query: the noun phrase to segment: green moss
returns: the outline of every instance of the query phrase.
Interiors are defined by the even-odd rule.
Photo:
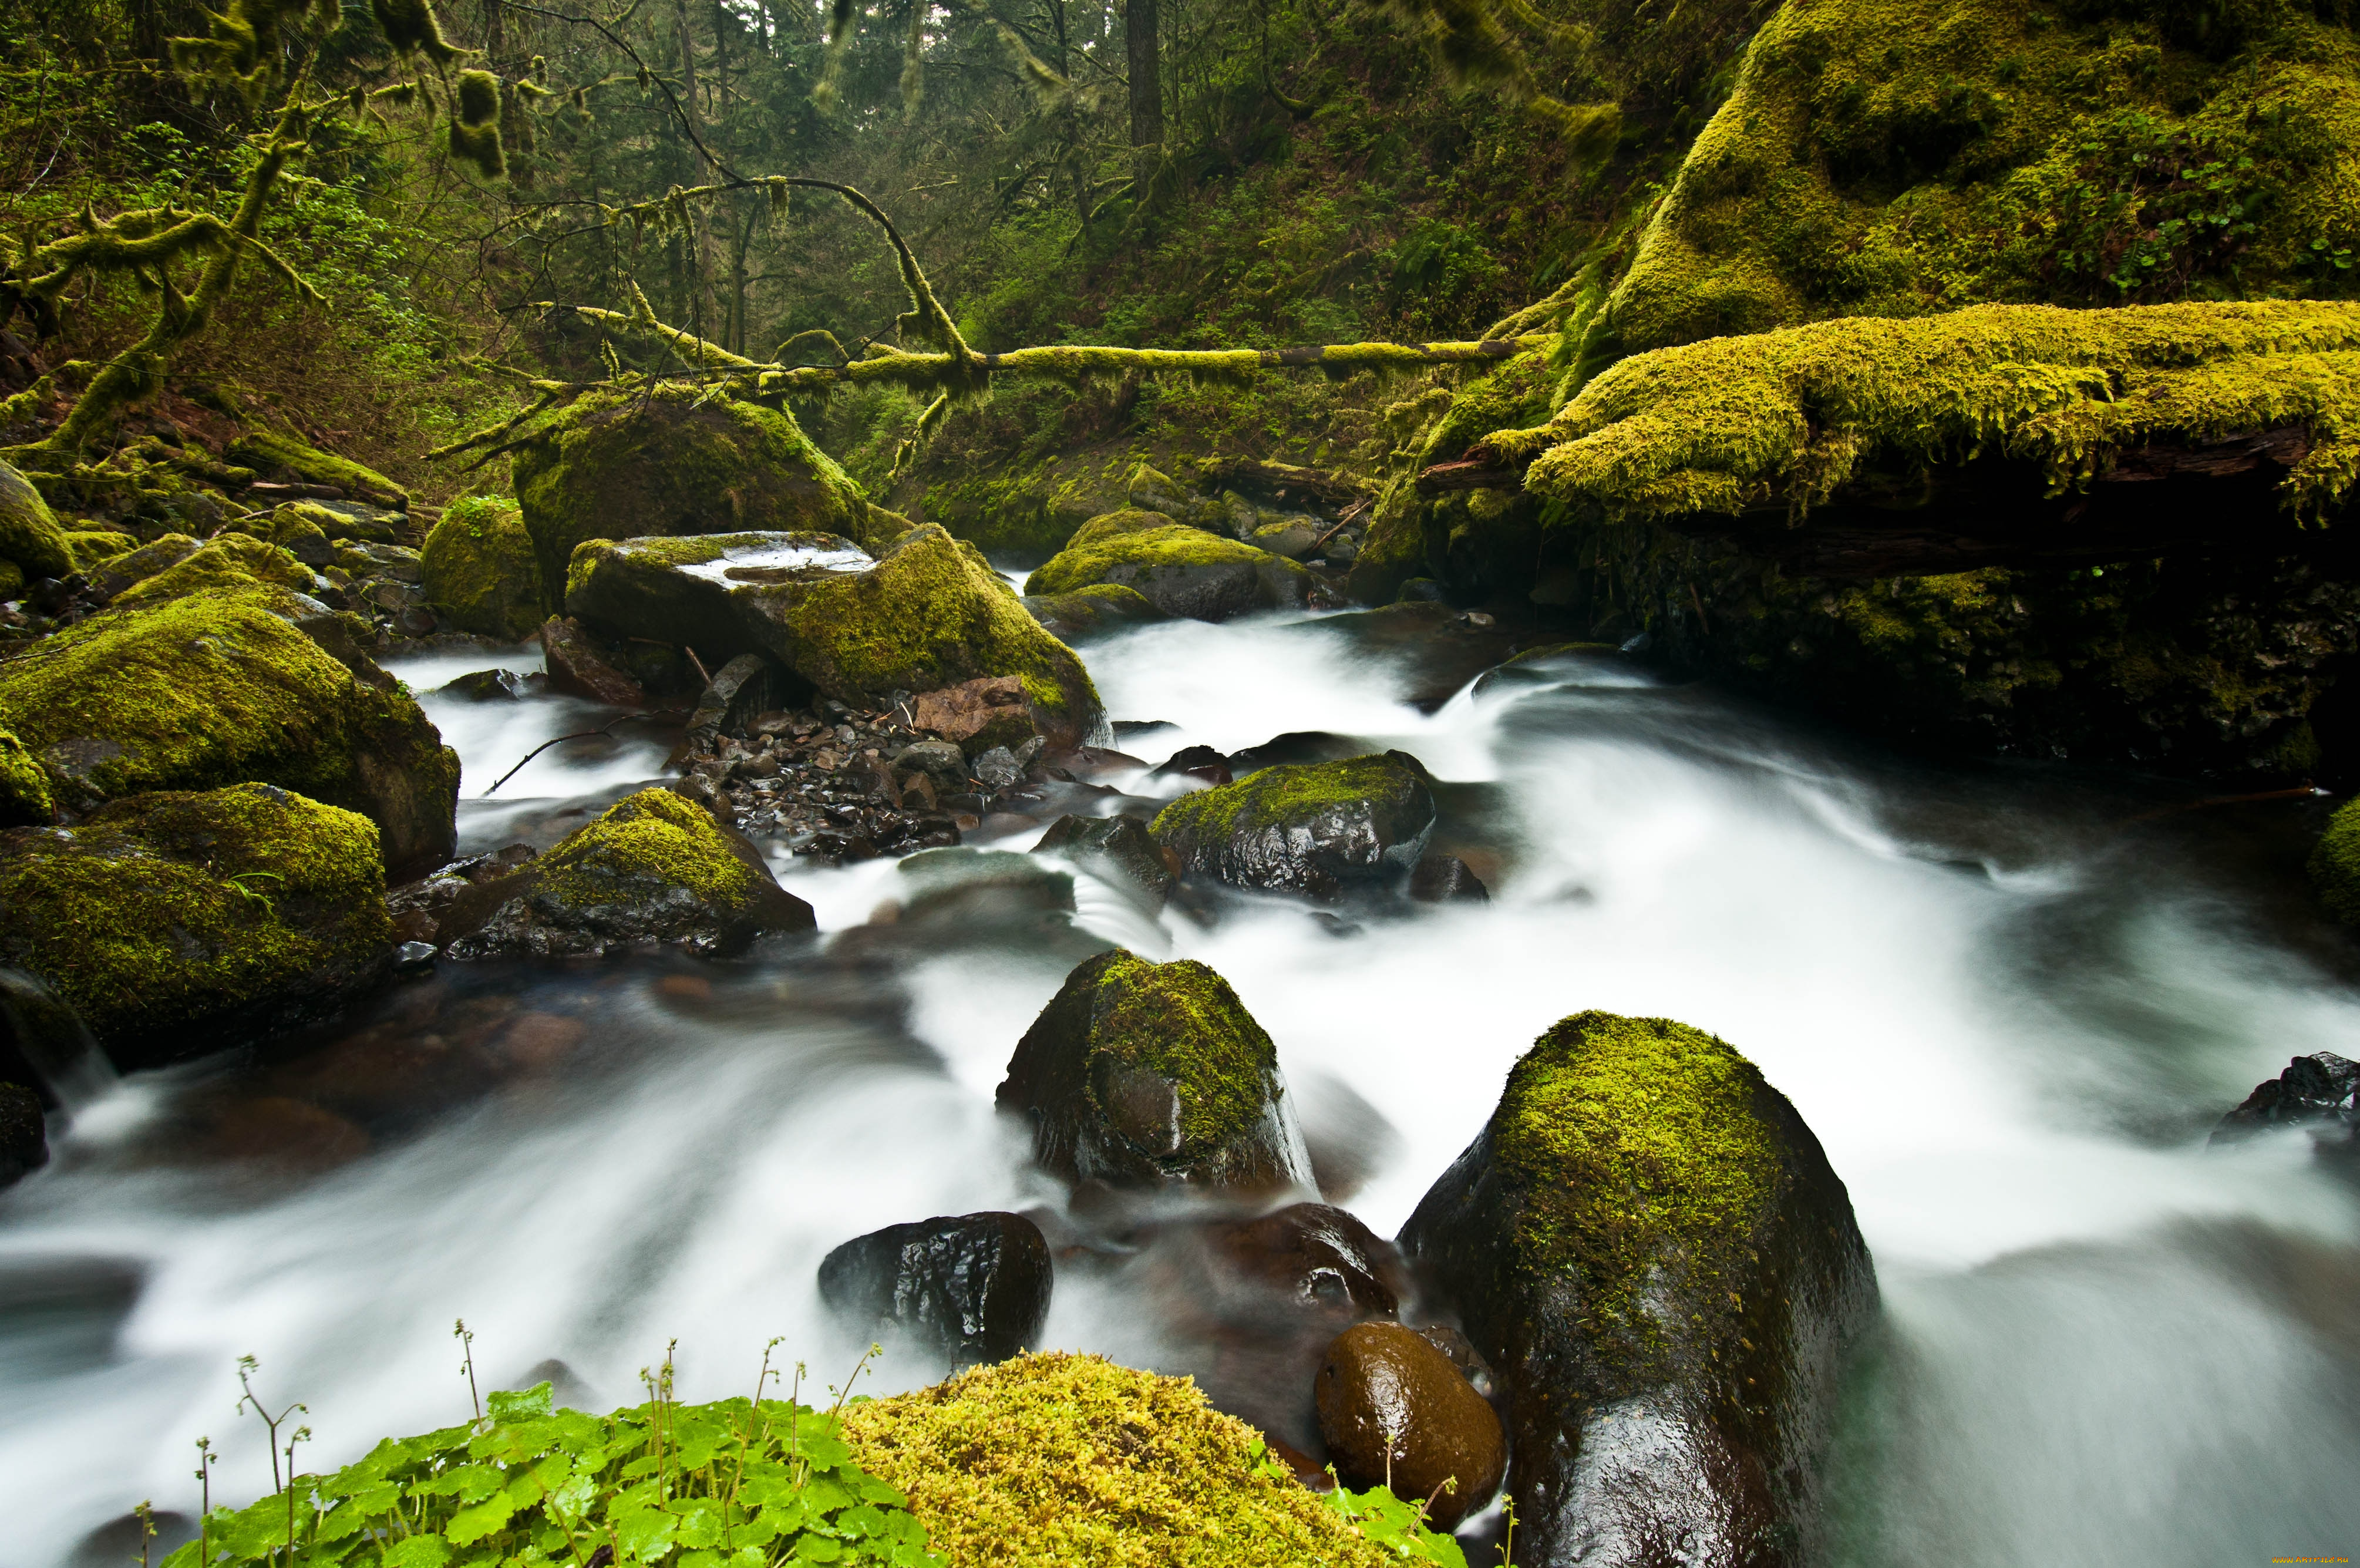
[[[1095,517],[1083,523],[1065,543],[1064,548],[1068,551],[1084,548],[1100,542],[1173,526],[1174,520],[1164,513],[1137,509],[1126,508]]]
[[[0,462],[0,558],[18,566],[25,580],[67,576],[75,569],[63,533],[45,499],[17,469]]]
[[[1348,806],[1389,799],[1419,784],[1416,774],[1404,763],[1401,753],[1386,752],[1324,763],[1291,764],[1263,768],[1232,784],[1184,795],[1163,808],[1150,825],[1150,832],[1159,839],[1183,831],[1218,838],[1239,832],[1258,831],[1305,819],[1332,806]]]
[[[2348,802],[2336,810],[2309,860],[2308,871],[2328,912],[2344,924],[2360,925],[2360,801]]]
[[[268,785],[249,783],[206,793],[140,795],[103,806],[72,829],[24,828],[0,841],[0,901],[13,912],[0,952],[49,983],[104,1041],[155,1036],[246,1009],[273,1007],[290,992],[345,986],[381,969],[391,939],[377,829],[367,818]]]
[[[622,800],[533,863],[541,891],[579,909],[620,901],[633,885],[655,882],[685,887],[713,908],[732,913],[749,905],[759,886],[753,872],[732,852],[709,812],[670,790],[651,787]]]
[[[1616,518],[1809,509],[1869,465],[1924,467],[1942,459],[1991,451],[2042,463],[2060,490],[2084,481],[2122,448],[2159,435],[2212,438],[2292,424],[2309,428],[2312,444],[2279,487],[2289,507],[2312,513],[2339,501],[2360,469],[2360,305],[2279,302],[2163,305],[2096,312],[1994,304],[1916,320],[1846,320],[1658,351],[1619,362],[1544,427],[1493,435],[1493,446],[1538,455],[1524,481],[1539,496],[1593,502]]]
[[[789,412],[725,398],[707,399],[698,389],[666,387],[649,392],[599,394],[579,400],[513,458],[517,495],[547,589],[563,583],[574,551],[585,541],[752,531],[875,532],[869,501],[844,471],[811,442]]]
[[[2110,305],[2191,297],[2351,295],[2360,234],[2360,191],[2348,173],[2360,151],[2360,49],[2348,30],[2289,5],[2247,27],[2192,29],[2153,8],[2096,3],[2052,11],[2001,0],[1795,0],[1777,10],[1749,48],[1733,91],[1693,146],[1584,348],[1585,359],[1837,315],[1907,316],[1986,301]]]
[[[122,606],[154,604],[209,591],[238,591],[264,585],[306,592],[314,585],[314,574],[285,549],[240,533],[223,533],[172,565],[147,576],[117,595],[115,603]]]
[[[1277,1061],[1273,1044],[1220,974],[1194,959],[1155,964],[1120,950],[1105,956],[1090,997],[1093,1052],[1157,1074],[1175,1083],[1180,1096],[1182,1146],[1175,1157],[1184,1163],[1246,1136],[1258,1125]]]
[[[421,553],[425,590],[442,616],[459,629],[483,635],[523,640],[541,624],[545,596],[538,559],[516,503],[502,497],[470,497],[453,503],[428,534]]]
[[[1075,1564],[1153,1564],[1177,1568],[1285,1568],[1316,1563],[1339,1568],[1374,1568],[1394,1558],[1356,1532],[1306,1488],[1255,1464],[1253,1429],[1209,1409],[1193,1381],[1122,1368],[1098,1358],[1051,1353],[978,1368],[934,1387],[848,1407],[843,1432],[863,1467],[904,1492],[934,1544],[962,1568],[1066,1568]]]
[[[0,828],[46,823],[55,818],[55,801],[47,778],[37,759],[14,732],[0,728]]]
[[[359,463],[321,451],[290,435],[260,430],[240,436],[224,452],[229,461],[267,473],[289,475],[302,482],[338,488],[360,499],[387,498],[407,504],[409,492],[381,474]]]
[[[75,572],[88,574],[103,563],[137,549],[140,542],[134,536],[114,531],[63,531],[62,536]]]
[[[1164,519],[1162,525],[1109,533],[1069,547],[1028,576],[1023,592],[1036,596],[1073,592],[1084,587],[1162,569],[1237,565],[1300,568],[1255,547]]]
[[[1690,1300],[1712,1300],[1726,1293],[1715,1282],[1750,1276],[1754,1236],[1775,1205],[1781,1167],[1777,1128],[1763,1117],[1758,1101],[1769,1091],[1757,1069],[1720,1039],[1677,1022],[1586,1012],[1555,1025],[1515,1066],[1491,1124],[1493,1159],[1529,1194],[1511,1244],[1517,1270],[1532,1282],[1563,1278],[1586,1307],[1590,1336],[1608,1361],[1642,1362],[1661,1353],[1667,1326],[1654,1316],[1652,1283],[1658,1269],[1677,1272]]]
[[[14,561],[0,558],[0,602],[13,602],[20,596],[26,583],[24,572]]]

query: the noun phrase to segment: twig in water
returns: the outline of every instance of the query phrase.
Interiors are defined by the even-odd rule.
[[[512,777],[535,757],[551,747],[569,740],[591,738],[610,737],[612,729],[620,723],[636,720],[650,720],[670,717],[677,717],[677,709],[660,709],[619,716],[598,729],[553,738],[530,751],[519,762],[486,789],[484,795],[488,796]]]

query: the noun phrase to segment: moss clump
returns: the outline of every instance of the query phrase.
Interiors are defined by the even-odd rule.
[[[1593,502],[1614,518],[1653,518],[1777,508],[1801,513],[1869,466],[1927,467],[1944,458],[1990,451],[2040,463],[2060,489],[2101,472],[2117,450],[2159,436],[2210,439],[2296,424],[2309,429],[2311,444],[2279,485],[2288,506],[2311,513],[2338,503],[2360,469],[2360,305],[2279,302],[2165,305],[2086,312],[2038,306],[1983,306],[1916,320],[1845,320],[1657,351],[1616,364],[1546,426],[1491,437],[1502,451],[1537,454],[1524,483],[1541,496]]]
[[[248,433],[232,443],[224,454],[229,461],[265,473],[285,475],[301,482],[338,488],[354,496],[387,499],[407,505],[409,491],[365,465],[319,450],[290,435],[264,431]]]
[[[1082,524],[1065,543],[1064,550],[1070,551],[1086,547],[1100,542],[1173,526],[1174,520],[1164,513],[1133,508],[1126,508],[1092,518]]]
[[[0,602],[13,602],[21,595],[26,584],[26,577],[22,568],[14,561],[0,559]]]
[[[249,590],[260,585],[307,592],[315,583],[315,575],[284,548],[239,533],[224,533],[160,570],[148,574],[117,594],[117,605],[156,604],[204,592]]]
[[[101,806],[71,830],[33,828],[0,833],[0,902],[13,913],[0,939],[0,957],[46,981],[123,1063],[179,1056],[240,1025],[287,1022],[322,1010],[385,972],[391,938],[377,829],[367,818],[269,785],[247,783],[208,793],[161,793],[131,796]]]
[[[1750,45],[1734,90],[1694,144],[1585,345],[1584,360],[1835,315],[1908,316],[1987,301],[2111,305],[2185,298],[2352,295],[2360,238],[2360,190],[2349,173],[2360,153],[2360,44],[2323,9],[2286,5],[2152,7],[2109,0],[2050,9],[1996,0],[1797,0],[1779,8]],[[2182,25],[2192,13],[2218,19],[2212,27]]]
[[[1127,521],[1085,539],[1092,525],[1086,525],[1068,547],[1029,576],[1023,587],[1026,595],[1042,596],[1066,593],[1102,582],[1140,587],[1142,580],[1163,569],[1225,565],[1298,567],[1242,542],[1229,540],[1153,513],[1125,511],[1096,521],[1111,524],[1117,518]]]
[[[223,536],[243,535],[290,551],[308,545],[317,553],[315,558],[326,558],[331,536],[323,521],[335,516],[325,509],[304,503],[289,503],[256,517],[241,519],[228,525]]]
[[[537,551],[543,587],[553,591],[563,584],[574,551],[586,541],[755,531],[816,531],[852,535],[872,531],[869,502],[853,481],[810,441],[790,413],[727,398],[708,399],[697,389],[665,387],[649,393],[599,394],[579,400],[514,455],[514,474],[524,522]]]
[[[468,497],[452,504],[426,537],[421,553],[424,587],[438,613],[459,629],[482,635],[524,639],[541,624],[545,598],[538,560],[517,503],[500,497]]]
[[[752,872],[732,851],[707,811],[672,791],[653,787],[626,798],[563,841],[533,864],[541,893],[573,905],[582,907],[628,901],[649,883],[683,886],[710,906],[731,911],[750,903],[758,883]]]
[[[1065,1568],[1073,1564],[1151,1564],[1189,1568],[1294,1568],[1305,1564],[1370,1568],[1395,1560],[1292,1479],[1274,1479],[1253,1461],[1253,1429],[1210,1409],[1192,1381],[1125,1369],[1096,1357],[1050,1352],[973,1370],[937,1387],[847,1407],[842,1431],[861,1466],[902,1491],[934,1544],[962,1567]]]
[[[1150,834],[1186,867],[1238,887],[1294,891],[1326,900],[1410,871],[1431,832],[1437,812],[1425,769],[1407,753],[1394,751],[1323,763],[1283,765],[1262,769],[1234,784],[1185,795],[1162,809],[1150,825]]]
[[[74,569],[71,553],[59,524],[43,497],[17,469],[0,462],[0,558],[19,567],[24,580],[68,576]]]
[[[200,548],[197,541],[188,534],[169,533],[127,553],[109,559],[93,576],[93,584],[113,595],[119,595],[126,588],[183,561]]]
[[[2322,903],[2335,918],[2346,924],[2360,925],[2360,801],[2349,802],[2337,809],[2309,859],[2308,871],[2320,894]]]
[[[140,542],[134,536],[115,531],[82,530],[63,532],[62,536],[75,572],[87,575],[105,562],[137,549]]]
[[[1184,795],[1165,806],[1151,823],[1151,832],[1160,837],[1183,830],[1253,831],[1295,822],[1336,806],[1354,806],[1423,788],[1420,768],[1403,752],[1385,752],[1326,763],[1287,764],[1262,769],[1236,783]]]
[[[14,732],[0,728],[0,828],[48,823],[55,817],[55,802],[48,778],[36,757]]]

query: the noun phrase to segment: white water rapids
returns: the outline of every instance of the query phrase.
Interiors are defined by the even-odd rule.
[[[2360,960],[2300,900],[2298,837],[2255,806],[2154,814],[2193,792],[2049,768],[1908,764],[1737,702],[1589,656],[1460,693],[1429,716],[1404,702],[1412,672],[1312,626],[1268,622],[1154,625],[1084,651],[1113,715],[1175,725],[1137,743],[1152,761],[1193,741],[1232,751],[1289,730],[1328,730],[1418,755],[1493,854],[1491,904],[1426,908],[1343,935],[1276,900],[1204,929],[1172,913],[1155,927],[1086,882],[1081,923],[1148,956],[1201,958],[1233,982],[1310,1102],[1341,1080],[1399,1131],[1393,1159],[1348,1206],[1388,1234],[1490,1113],[1508,1066],[1550,1022],[1584,1007],[1675,1017],[1731,1039],[1797,1105],[1847,1184],[1879,1268],[1885,1320],[1852,1376],[1833,1474],[1839,1563],[2005,1568],[2038,1563],[2202,1566],[2353,1552],[2360,1538],[2360,1209],[2290,1135],[2208,1154],[2204,1129],[2299,1051],[2360,1055]],[[225,1453],[213,1496],[241,1502],[269,1484],[259,1426],[235,1415],[236,1356],[256,1354],[267,1394],[307,1405],[307,1470],[467,1414],[452,1321],[466,1318],[487,1384],[561,1358],[582,1401],[637,1401],[637,1373],[674,1340],[687,1398],[747,1391],[767,1340],[837,1382],[856,1352],[819,1310],[814,1269],[836,1243],[891,1222],[1035,1202],[1048,1196],[989,1102],[1011,1050],[1071,959],[976,947],[880,973],[803,958],[708,970],[664,965],[502,974],[535,1007],[590,1019],[589,1041],[564,1065],[421,1113],[357,1158],[300,1180],[173,1152],[176,1106],[245,1069],[215,1062],[136,1076],[75,1115],[50,1166],[0,1198],[0,1472],[11,1500],[0,1568],[102,1561],[77,1542],[142,1499],[192,1514],[196,1437]],[[558,747],[461,819],[465,849],[486,848],[554,795],[605,795],[654,771],[654,747]],[[475,795],[534,743],[590,724],[561,699],[466,707],[429,698]],[[1046,1338],[1153,1363],[1133,1314],[1093,1287],[1061,1283]],[[781,878],[838,931],[892,894],[890,862],[819,872],[784,861]],[[486,659],[401,669],[421,690]],[[888,1362],[877,1390],[933,1375]]]

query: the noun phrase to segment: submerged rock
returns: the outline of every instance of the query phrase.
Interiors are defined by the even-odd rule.
[[[1341,762],[1268,767],[1237,783],[1184,795],[1161,810],[1150,828],[1157,842],[1174,852],[1185,869],[1240,888],[1294,892],[1331,901],[1351,891],[1381,887],[1415,866],[1435,823],[1436,808],[1424,767],[1406,753],[1392,751]]]
[[[0,1190],[10,1186],[47,1162],[49,1156],[44,1115],[40,1100],[32,1089],[17,1083],[0,1081]]]
[[[1029,594],[1021,600],[1025,609],[1053,635],[1068,645],[1165,618],[1152,601],[1134,588],[1116,583],[1091,584],[1064,594]]]
[[[778,885],[759,853],[742,835],[724,830],[704,808],[666,789],[648,789],[628,797],[512,874],[458,892],[438,921],[438,935],[453,959],[614,954],[654,946],[674,946],[708,958],[734,956],[764,934],[811,931],[816,923],[810,906]]]
[[[1679,1561],[1706,1565],[1811,1563],[1820,1539],[1820,1463],[1843,1349],[1874,1313],[1875,1280],[1843,1186],[1793,1106],[1730,1046],[1681,1024],[1589,1012],[1561,1021],[1517,1063],[1488,1126],[1426,1194],[1401,1234],[1405,1252],[1461,1311],[1469,1337],[1506,1382],[1520,1547],[1539,1562],[1657,1563],[1662,1542],[1682,1541]]]
[[[502,498],[477,497],[453,503],[427,535],[421,553],[422,585],[437,614],[453,628],[481,635],[523,641],[541,623],[548,597],[532,542],[519,510]]]
[[[909,1337],[957,1366],[1004,1360],[1038,1343],[1052,1299],[1053,1274],[1049,1249],[1038,1227],[1021,1214],[990,1212],[892,1225],[846,1243],[831,1251],[819,1266],[818,1282],[823,1300],[847,1327],[862,1335],[881,1328]]]
[[[165,792],[133,795],[100,806],[72,829],[17,828],[0,833],[0,903],[10,914],[0,932],[0,961],[42,979],[82,1019],[117,1066],[136,1068],[191,1055],[218,1044],[322,1017],[388,973],[392,942],[377,831],[366,817],[266,784],[249,783],[205,793]]]
[[[1489,902],[1489,891],[1468,865],[1453,855],[1428,854],[1421,857],[1414,867],[1409,884],[1409,896],[1415,901],[1431,903],[1465,902]]]
[[[1037,1163],[1067,1182],[1146,1188],[1171,1185],[1240,1193],[1310,1188],[1308,1160],[1279,1075],[1274,1047],[1219,974],[1191,959],[1156,965],[1117,948],[1079,964],[1019,1043],[996,1097],[999,1107],[1029,1122]]]
[[[283,615],[265,591],[251,589],[211,592],[104,610],[0,663],[0,720],[38,758],[60,807],[82,812],[107,799],[146,791],[210,789],[249,779],[362,813],[377,825],[386,867],[399,878],[449,860],[454,840],[459,762],[410,695],[366,682]],[[340,620],[321,608],[316,632],[331,634]],[[369,670],[366,655],[350,649],[347,655]]]
[[[1133,588],[1164,615],[1218,622],[1256,609],[1297,608],[1306,600],[1315,581],[1305,567],[1271,553],[1150,513],[1129,512],[1091,520],[1060,554],[1031,575],[1025,585],[1026,596],[1037,598],[1073,594],[1098,584]]]
[[[1506,1445],[1501,1423],[1491,1405],[1458,1365],[1426,1336],[1395,1323],[1371,1321],[1345,1330],[1328,1346],[1317,1373],[1316,1395],[1321,1434],[1343,1484],[1360,1490],[1383,1484],[1404,1499],[1428,1499],[1431,1528],[1447,1530],[1490,1501],[1506,1468]]]
[[[1133,817],[1084,817],[1069,815],[1055,821],[1033,846],[1032,853],[1057,855],[1087,867],[1135,895],[1151,909],[1160,909],[1173,891],[1176,879],[1142,819]]]
[[[821,533],[733,533],[689,539],[637,539],[585,545],[567,582],[568,614],[659,641],[693,645],[708,660],[748,652],[766,653],[831,698],[867,708],[901,693],[929,693],[990,676],[1016,679],[1032,725],[1056,746],[1083,744],[1103,721],[1098,696],[1079,660],[1025,613],[1015,595],[970,546],[931,525],[904,532],[873,557],[848,538]]]

